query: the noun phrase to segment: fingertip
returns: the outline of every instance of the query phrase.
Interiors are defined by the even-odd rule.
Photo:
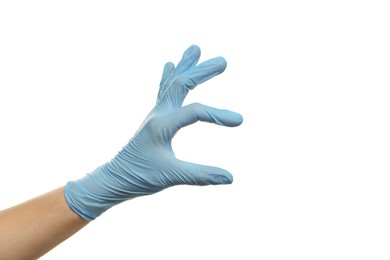
[[[171,75],[175,69],[175,65],[171,62],[167,62],[164,67],[162,80],[164,80],[164,81],[168,79]]]
[[[201,51],[199,46],[195,44],[192,44],[189,48],[194,50],[195,51],[200,52]]]
[[[226,114],[226,117],[224,121],[224,125],[226,126],[233,127],[241,125],[243,122],[243,118],[241,114],[227,110],[225,110],[224,113],[225,116]]]
[[[175,66],[172,62],[167,62],[164,67],[164,69],[172,71],[174,70]]]
[[[227,65],[227,64],[226,60],[222,57],[216,57],[202,63],[198,65],[199,73],[202,76],[201,81],[202,82],[208,79],[221,73],[226,69]]]
[[[242,124],[243,122],[243,116],[241,114],[237,113],[235,113],[234,118],[235,116],[234,120],[236,124],[234,125],[237,126],[238,126]]]
[[[201,53],[201,52],[200,48],[196,45],[191,45],[184,53],[183,57],[186,58],[195,56],[199,57]]]
[[[215,58],[215,62],[216,64],[218,69],[217,70],[221,73],[226,69],[227,65],[227,61],[224,59],[226,58],[224,58],[220,56],[221,57],[217,57]]]
[[[205,176],[207,179],[208,184],[215,185],[231,184],[233,181],[233,175],[229,172],[224,169],[217,167],[210,166],[209,168],[208,166],[208,171],[206,175]]]
[[[209,178],[210,184],[215,185],[221,185],[228,184],[232,184],[233,180],[233,175],[228,172],[225,171],[223,174],[210,174]]]
[[[225,176],[225,183],[223,184],[232,184],[234,179],[232,174],[228,172],[227,171],[227,176]]]
[[[160,83],[160,88],[164,85],[171,75],[175,69],[175,65],[171,62],[167,62],[164,66],[162,77]]]

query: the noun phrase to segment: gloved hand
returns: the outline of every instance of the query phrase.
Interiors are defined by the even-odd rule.
[[[185,52],[176,68],[172,63],[167,63],[164,68],[156,105],[148,115],[134,136],[124,148],[109,162],[101,166],[81,179],[67,183],[65,191],[65,197],[70,207],[79,215],[90,222],[111,207],[126,200],[141,196],[155,193],[171,186],[183,184],[191,185],[230,184],[233,179],[230,173],[220,168],[196,164],[179,160],[175,157],[171,145],[173,137],[181,128],[199,121],[203,121],[225,126],[239,126],[242,122],[242,115],[226,110],[221,110],[196,103],[182,107],[183,102],[189,91],[199,84],[223,72],[226,67],[226,61],[220,57],[208,60],[196,66],[200,56],[200,49],[196,46],[191,46]]]

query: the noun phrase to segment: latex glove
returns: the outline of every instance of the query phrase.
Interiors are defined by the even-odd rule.
[[[221,110],[196,103],[182,107],[182,103],[190,89],[224,71],[226,67],[226,61],[220,57],[208,60],[196,66],[200,56],[200,49],[196,46],[192,46],[185,51],[182,59],[176,67],[170,62],[165,65],[156,104],[134,136],[124,148],[109,162],[103,165],[81,179],[69,182],[66,186],[65,195],[67,202],[74,211],[86,220],[91,221],[111,207],[126,200],[141,196],[155,193],[171,186],[183,184],[191,185],[230,184],[233,180],[232,175],[227,171],[217,167],[201,165],[183,161],[176,158],[172,150],[172,138],[181,128],[199,121],[203,121],[226,126],[239,126],[242,122],[242,115],[226,110]]]

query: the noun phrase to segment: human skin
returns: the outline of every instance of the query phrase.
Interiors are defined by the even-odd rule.
[[[64,197],[64,187],[60,187],[52,191],[10,208],[0,211],[0,259],[36,259],[43,255],[77,232],[89,223],[74,212],[69,206]]]
[[[200,121],[231,127],[237,126],[242,123],[242,116],[231,111],[211,107],[198,103],[182,106],[184,100],[188,92],[203,82],[223,72],[226,67],[226,61],[220,56],[197,65],[200,55],[200,49],[196,46],[191,46],[184,53],[182,59],[176,67],[170,61],[165,65],[156,104],[134,136],[124,148],[114,159],[78,180],[69,182],[65,187],[61,187],[31,200],[0,212],[0,259],[37,259],[77,232],[101,214],[110,208],[124,201],[140,196],[150,195],[172,186],[179,185],[215,185],[232,183],[234,177],[228,172],[221,168],[182,161],[175,157],[171,145],[172,139],[179,129]]]

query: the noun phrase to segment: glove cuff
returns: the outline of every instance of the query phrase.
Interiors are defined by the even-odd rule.
[[[65,187],[65,199],[72,210],[87,221],[91,221],[95,219],[111,207],[120,203],[127,199],[123,198],[119,198],[112,195],[105,179],[104,168],[107,166],[105,165],[99,167],[91,173],[78,180],[68,182]]]

